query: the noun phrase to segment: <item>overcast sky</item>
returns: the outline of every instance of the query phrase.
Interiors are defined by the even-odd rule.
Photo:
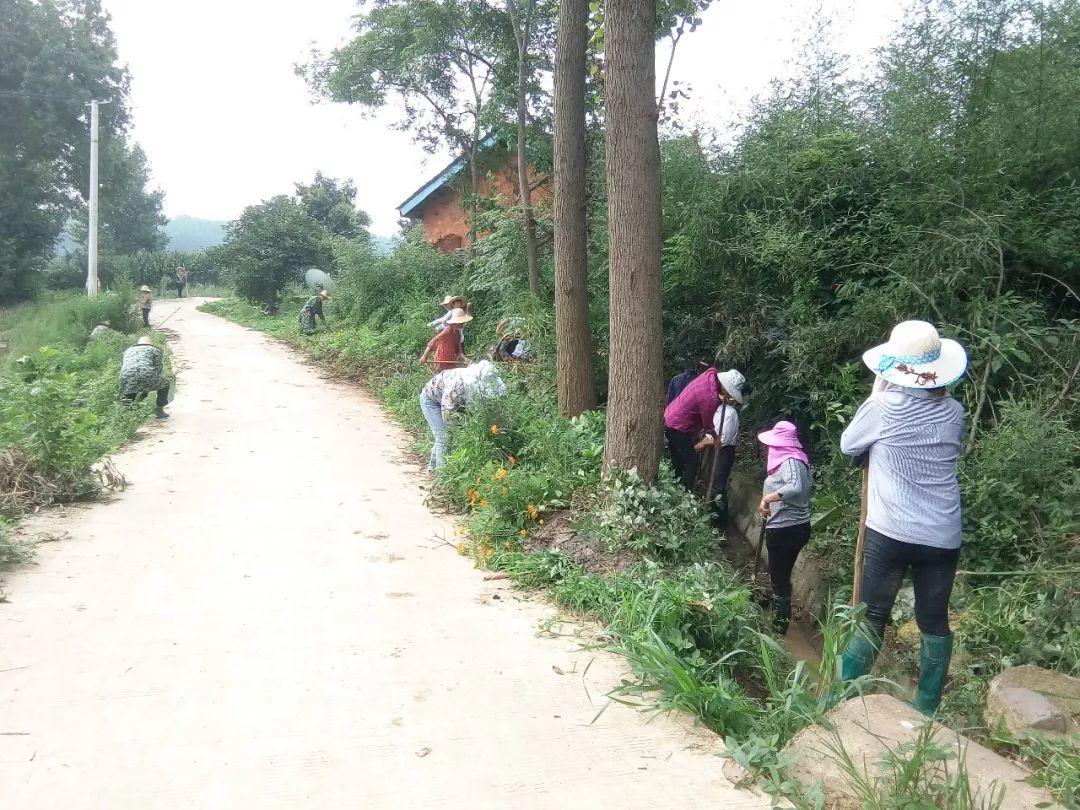
[[[166,191],[165,214],[233,220],[245,206],[293,189],[294,183],[311,179],[316,171],[353,179],[359,189],[358,205],[372,216],[374,233],[391,236],[397,229],[396,205],[446,162],[448,155],[429,156],[412,143],[408,134],[394,130],[390,112],[370,119],[349,105],[314,104],[304,83],[294,75],[293,65],[305,60],[313,42],[325,50],[348,38],[357,0],[307,0],[301,4],[255,0],[103,0],[111,15],[121,57],[131,70],[134,135],[149,155],[156,184]],[[770,79],[787,74],[820,0],[716,0],[704,16],[704,25],[680,45],[672,77],[692,84],[694,97],[685,113],[697,123],[722,129],[738,121],[753,96],[766,91]],[[892,28],[904,0],[824,0],[838,42],[850,53],[865,55],[883,42]],[[658,74],[666,67],[667,45],[658,50]]]

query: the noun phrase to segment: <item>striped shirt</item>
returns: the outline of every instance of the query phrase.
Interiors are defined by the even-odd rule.
[[[935,396],[933,392],[889,386],[884,391],[876,392],[862,404],[841,437],[841,451],[847,455],[858,456],[869,450],[869,486],[867,526],[898,541],[947,549],[960,548],[962,540],[961,504],[957,467],[966,417],[960,403],[948,396]]]
[[[789,458],[782,462],[776,472],[766,478],[764,483],[763,494],[767,495],[773,492],[779,492],[782,500],[769,504],[770,516],[766,524],[768,528],[778,528],[802,524],[810,521],[810,500],[811,478],[808,467],[798,459]]]

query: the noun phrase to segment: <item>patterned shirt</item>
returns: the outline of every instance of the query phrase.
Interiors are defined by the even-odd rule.
[[[123,355],[119,378],[120,394],[126,396],[154,392],[169,385],[163,373],[163,352],[156,346],[142,344],[129,347]]]
[[[421,393],[422,397],[432,402],[439,403],[444,411],[460,410],[476,399],[499,397],[505,394],[506,387],[494,365],[489,360],[480,362],[463,368],[451,369],[437,374],[426,383]]]

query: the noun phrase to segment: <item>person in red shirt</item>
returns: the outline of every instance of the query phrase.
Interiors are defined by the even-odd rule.
[[[434,353],[434,365],[436,373],[467,364],[467,360],[462,351],[462,325],[474,319],[462,309],[457,307],[453,312],[445,328],[431,340],[420,357],[418,362],[425,364],[430,354]]]

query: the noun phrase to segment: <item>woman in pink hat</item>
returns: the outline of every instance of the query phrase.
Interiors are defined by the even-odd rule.
[[[796,426],[789,421],[780,421],[771,430],[758,434],[758,440],[768,448],[767,473],[758,510],[765,523],[765,538],[773,598],[775,630],[779,635],[786,635],[791,616],[791,574],[799,554],[809,541],[811,531],[810,512],[811,476],[808,457],[799,440]]]

